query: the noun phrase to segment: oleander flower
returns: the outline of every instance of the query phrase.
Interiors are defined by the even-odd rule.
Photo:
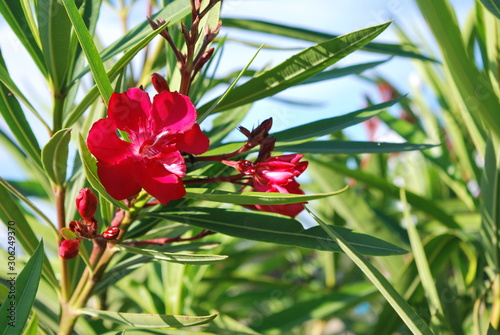
[[[108,109],[108,117],[97,121],[91,128],[87,141],[88,149],[98,160],[97,169],[100,180],[110,195],[119,200],[129,198],[143,189],[164,205],[171,200],[182,198],[185,194],[185,189],[181,179],[186,173],[185,161],[181,153],[202,154],[208,149],[209,141],[207,137],[195,122],[197,114],[195,108],[188,97],[175,92],[164,91],[154,96],[152,104],[147,93],[138,88],[132,88],[124,93],[113,93],[110,99]],[[125,132],[129,138],[118,137],[117,130]]]
[[[275,192],[287,194],[304,194],[295,178],[302,174],[308,165],[307,161],[300,162],[304,155],[299,154],[289,154],[268,158],[261,162],[255,164],[245,160],[237,162],[231,161],[224,161],[224,163],[234,167],[244,174],[252,177],[254,191],[261,192]],[[302,203],[295,204],[273,205],[254,205],[246,207],[263,211],[277,213],[293,217],[299,214],[304,208]]]

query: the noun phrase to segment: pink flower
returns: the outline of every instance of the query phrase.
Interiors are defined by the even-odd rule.
[[[64,259],[70,259],[74,258],[78,255],[79,251],[80,242],[80,238],[77,238],[73,239],[64,240],[60,243],[58,254]]]
[[[262,192],[274,192],[292,194],[304,194],[299,185],[295,180],[308,166],[308,162],[299,162],[304,156],[300,154],[291,154],[271,157],[261,162],[254,164],[246,160],[235,162],[224,161],[225,164],[235,167],[242,173],[253,177],[253,187],[255,191]],[[287,216],[294,217],[304,209],[302,203],[295,204],[275,205],[258,205],[246,206],[249,208],[253,208],[258,210],[282,214]]]
[[[186,194],[181,178],[185,176],[186,168],[182,152],[197,154],[203,153],[208,149],[209,141],[196,122],[196,109],[187,97],[175,92],[164,91],[154,96],[152,104],[147,93],[137,88],[132,88],[124,93],[113,93],[110,99],[108,109],[108,117],[97,121],[91,128],[87,141],[88,148],[97,159],[98,175],[103,185],[111,196],[118,200],[129,198],[139,192],[142,188],[165,205],[171,200],[182,198]],[[128,133],[128,140],[122,139],[117,135],[117,129]]]
[[[76,202],[76,206],[78,211],[82,218],[86,221],[93,221],[97,208],[98,200],[95,194],[88,188],[85,188],[80,190],[75,202]]]

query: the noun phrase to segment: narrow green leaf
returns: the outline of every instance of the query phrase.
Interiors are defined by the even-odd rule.
[[[146,20],[145,20],[128,31],[126,34],[104,50],[101,54],[102,60],[105,61],[118,54],[119,53],[130,49],[151,32],[151,28]],[[183,18],[191,13],[191,4],[189,0],[177,0],[169,3],[167,6],[163,7],[161,11],[151,16],[151,20],[164,19],[168,27],[176,24]]]
[[[71,137],[71,129],[62,129],[55,133],[42,150],[42,161],[45,172],[55,185],[61,186],[65,183],[68,157],[68,148]]]
[[[32,105],[28,99],[24,95],[17,86],[12,79],[8,71],[1,52],[0,53],[0,80],[5,86],[9,90],[9,95],[12,94],[24,104],[42,124],[49,132],[50,128],[47,124],[43,118]]]
[[[490,139],[487,143],[484,168],[481,183],[482,200],[481,211],[482,219],[481,232],[481,238],[484,249],[484,254],[489,266],[497,272],[500,267],[500,248],[499,244],[500,238],[500,153],[500,142]]]
[[[262,321],[261,318],[252,328],[260,332],[278,332],[282,334],[287,332],[293,328],[311,320],[317,320],[331,317],[354,307],[360,303],[365,302],[376,294],[377,290],[370,283],[362,282],[360,283],[348,284],[331,293],[323,295],[317,298],[311,298],[301,301],[296,302],[290,307],[265,317]]]
[[[113,91],[110,81],[107,75],[102,61],[93,40],[92,36],[89,32],[79,12],[74,0],[62,0],[63,3],[80,44],[89,64],[92,74],[100,93],[103,98],[105,104],[107,105]]]
[[[69,77],[68,70],[76,60],[71,58],[71,42],[71,24],[67,14],[61,2],[54,0],[39,0],[37,8],[38,10],[37,14],[39,33],[44,57],[53,90],[55,95],[66,93],[66,87]]]
[[[166,24],[155,31],[151,32],[130,49],[126,51],[124,55],[120,59],[114,63],[113,67],[106,73],[110,81],[114,80],[130,62],[138,52],[144,48],[152,39],[160,33],[162,28],[168,26]],[[64,125],[67,127],[72,126],[85,111],[97,98],[99,94],[99,89],[95,84],[88,92],[76,108],[67,115],[64,121]],[[75,80],[77,80],[86,73],[84,72],[77,76]]]
[[[288,194],[273,192],[233,192],[204,188],[187,188],[187,192],[184,198],[236,204],[243,205],[268,205],[291,204],[309,201],[339,194],[345,191],[348,187],[347,186],[340,190],[329,193],[308,195],[294,194]]]
[[[277,140],[277,142],[291,142],[311,139],[330,134],[365,121],[376,115],[397,103],[404,97],[400,97],[380,104],[370,106],[350,113],[335,117],[324,119],[299,126],[275,133],[273,135]]]
[[[37,42],[39,38],[36,31],[27,28],[32,28],[32,25],[30,25],[22,7],[21,1],[1,0],[0,3],[0,13],[7,22],[13,31],[25,48],[43,75],[47,76],[47,70],[44,62],[44,58],[41,50]]]
[[[298,84],[318,73],[322,71],[347,55],[360,48],[371,40],[377,36],[389,26],[390,22],[380,25],[364,29],[327,41],[306,49],[273,68],[264,72],[232,90],[221,103],[216,106],[213,111],[214,113],[250,103],[275,94],[288,88]],[[219,98],[216,98],[198,109],[199,113],[204,113]]]
[[[7,277],[9,280],[10,289],[9,294],[0,308],[0,318],[2,321],[0,324],[0,334],[19,334],[21,333],[28,318],[37,292],[41,274],[44,256],[43,245],[43,240],[39,244],[21,272],[18,275],[14,265],[14,270],[7,270]],[[7,236],[11,236],[9,232]]]
[[[354,74],[358,74],[362,72],[376,67],[386,62],[392,58],[390,58],[382,61],[370,62],[355,65],[341,68],[335,68],[331,70],[321,72],[313,76],[299,84],[300,85],[320,82],[321,81],[329,80],[338,78]]]
[[[480,0],[483,5],[494,15],[499,19],[500,19],[500,0]]]
[[[176,315],[154,314],[126,313],[119,313],[85,308],[77,311],[81,314],[88,315],[102,319],[134,327],[154,328],[171,327],[185,327],[205,324],[210,322],[217,317],[218,314],[214,314],[206,316],[190,316]]]
[[[0,83],[0,113],[4,119],[14,136],[29,158],[40,168],[42,167],[40,155],[41,155],[39,145],[30,125],[27,120],[23,111],[17,99],[3,83]],[[4,65],[3,60],[0,53],[0,63],[3,68]],[[8,76],[8,74],[3,73]]]
[[[256,20],[237,19],[229,18],[224,18],[224,26],[227,27],[246,29],[253,32],[258,32],[277,35],[319,43],[338,37],[336,35],[328,34],[320,32],[289,26]],[[372,42],[362,47],[363,50],[372,52],[412,58],[435,62],[435,60],[431,58],[416,52],[412,46],[397,44],[378,43]]]
[[[79,142],[79,152],[85,173],[90,184],[98,193],[108,201],[117,207],[125,210],[129,210],[122,202],[118,201],[109,195],[100,181],[97,172],[97,161],[93,157],[87,147],[84,138],[80,135],[78,136]]]
[[[407,229],[412,251],[419,276],[429,301],[429,305],[432,315],[438,314],[438,319],[442,320],[444,316],[444,312],[435,283],[435,279],[432,274],[427,256],[425,252],[421,238],[414,223],[410,215],[410,212],[404,188],[400,190],[401,197],[401,201],[403,205],[403,213],[405,222]]]
[[[125,245],[121,245],[116,245],[116,248],[129,253],[141,255],[160,260],[164,260],[170,262],[183,264],[198,265],[210,264],[224,260],[228,258],[228,256],[222,255],[193,254],[173,253],[155,250],[138,248]]]
[[[264,242],[291,245],[318,250],[341,251],[337,243],[333,240],[318,226],[305,230],[301,224],[294,219],[277,214],[215,208],[193,207],[185,211],[154,212],[149,215],[207,229],[236,237]],[[354,232],[347,228],[332,226],[332,228],[352,244],[360,252],[367,255],[387,255],[404,254],[406,251],[389,243],[371,236]]]
[[[492,131],[498,137],[500,137],[500,116],[497,112],[500,108],[500,102],[493,89],[486,73],[480,71],[472,59],[467,52],[456,16],[448,0],[416,0],[419,8],[434,36],[437,42],[444,61],[444,65],[449,72],[453,80],[450,84],[455,85],[459,92],[465,104],[467,109],[474,118],[483,120],[486,127]]]
[[[38,326],[39,326],[38,321],[38,317],[37,313],[33,311],[31,319],[30,319],[25,328],[22,335],[39,335],[39,331]]]
[[[276,150],[281,151],[305,153],[344,154],[378,153],[402,152],[405,151],[424,150],[437,146],[435,145],[423,144],[401,143],[369,142],[345,141],[336,140],[332,141],[312,141],[295,145],[276,145]]]
[[[308,212],[328,235],[334,240],[347,255],[369,279],[391,305],[412,332],[413,334],[434,335],[428,327],[426,323],[411,307],[399,294],[383,275],[356,250],[352,244],[334,230],[332,226],[327,225],[306,207],[305,207]]]

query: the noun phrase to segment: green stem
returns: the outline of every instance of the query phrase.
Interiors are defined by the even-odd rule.
[[[58,130],[62,129],[63,123],[64,106],[66,95],[60,95],[58,96],[54,96],[53,117],[53,126],[52,133],[55,134]]]
[[[490,323],[492,327],[496,330],[500,330],[500,274],[497,274],[494,281],[492,290],[493,292],[493,304],[491,309],[490,318]]]

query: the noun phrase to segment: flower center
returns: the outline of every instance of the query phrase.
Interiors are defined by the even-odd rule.
[[[148,158],[153,157],[157,155],[161,152],[160,148],[167,145],[170,141],[168,137],[168,131],[164,131],[153,138],[148,139],[143,142],[139,148],[138,155],[144,157]]]

